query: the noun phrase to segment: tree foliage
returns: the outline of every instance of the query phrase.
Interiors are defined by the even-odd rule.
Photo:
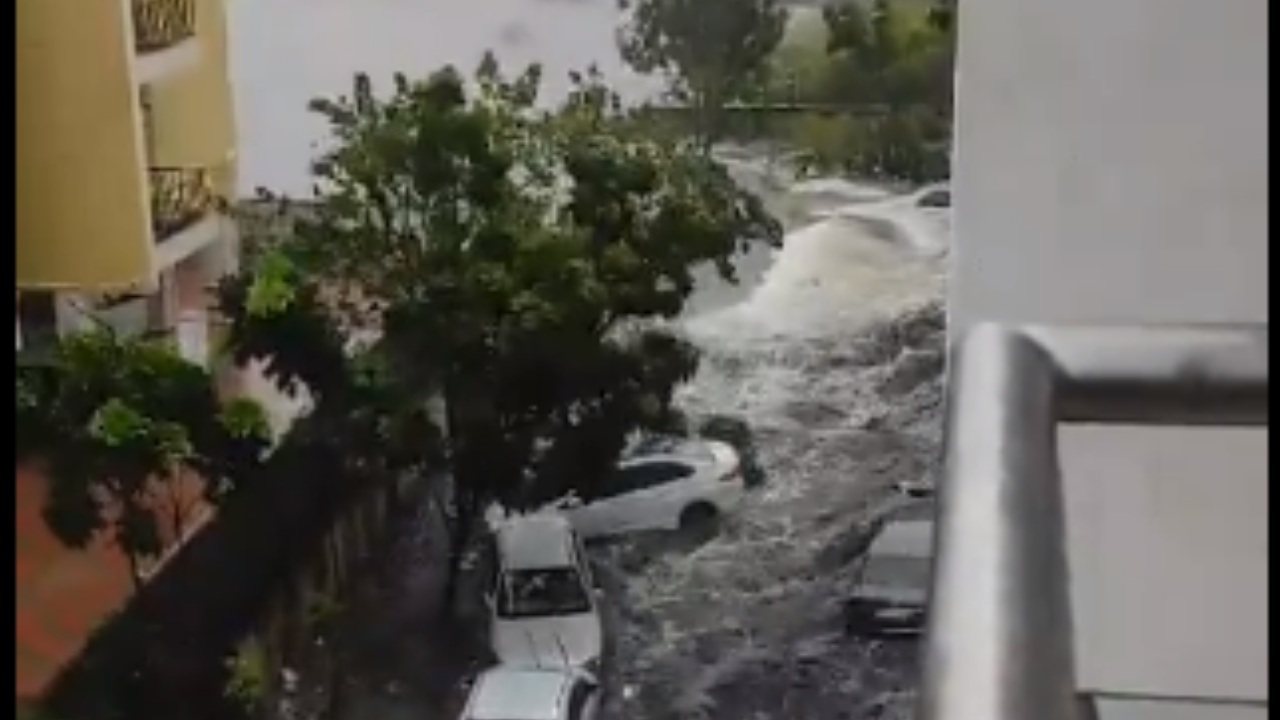
[[[849,99],[870,104],[885,104],[896,110],[914,105],[925,105],[949,116],[953,89],[954,57],[954,38],[948,9],[942,6],[926,10],[885,0],[876,0],[871,5],[847,4],[823,8],[823,18],[828,28],[827,51],[838,64],[843,87],[837,90]]]
[[[712,263],[727,280],[735,279],[731,258],[754,242],[777,242],[781,230],[757,199],[738,190],[725,171],[688,143],[654,143],[630,134],[617,98],[594,71],[572,77],[575,89],[551,111],[536,109],[540,72],[536,65],[508,79],[490,58],[481,65],[475,93],[468,93],[459,72],[448,68],[419,83],[398,75],[389,94],[379,98],[366,77],[357,78],[351,95],[312,104],[327,121],[336,142],[313,166],[319,207],[280,254],[291,268],[286,314],[329,316],[324,322],[377,335],[368,350],[400,402],[413,407],[443,397],[448,451],[462,529],[490,500],[524,508],[605,478],[631,432],[679,423],[671,395],[696,367],[695,349],[660,322],[678,316],[694,287],[694,267]],[[307,360],[297,349],[256,350],[275,357],[285,375],[300,375]]]
[[[821,30],[800,38],[791,38],[774,57],[774,81],[766,92],[770,99],[856,106],[880,110],[861,117],[803,117],[792,122],[786,135],[812,154],[812,162],[827,169],[841,169],[866,177],[919,182],[943,178],[949,175],[955,40],[953,3],[943,2],[933,5],[877,0],[871,3],[844,4],[823,8]]]
[[[220,403],[213,379],[206,370],[181,358],[170,346],[159,341],[122,337],[104,327],[65,338],[49,364],[17,367],[15,414],[18,460],[36,462],[50,479],[43,517],[54,535],[71,547],[83,548],[99,537],[109,537],[129,557],[137,575],[138,561],[162,553],[164,535],[180,536],[190,518],[184,480],[194,473],[202,479],[202,501],[215,505],[234,492],[239,481],[259,462],[271,439],[262,409],[248,399]]]
[[[425,473],[439,458],[442,443],[428,407],[405,396],[388,372],[384,357],[352,345],[334,301],[325,298],[321,283],[303,277],[285,254],[272,251],[248,273],[223,279],[218,288],[218,304],[229,325],[227,344],[239,364],[261,361],[265,373],[285,395],[308,394],[314,408],[290,428],[292,441],[319,444],[338,449],[353,477],[385,477],[407,473]]]
[[[721,129],[721,110],[727,102],[756,99],[766,84],[770,58],[783,38],[787,22],[787,10],[776,0],[636,0],[632,6],[625,0],[622,7],[628,11],[627,21],[619,33],[619,45],[625,61],[640,73],[664,75],[672,99],[691,103],[696,114],[698,135],[706,142],[716,139]]]

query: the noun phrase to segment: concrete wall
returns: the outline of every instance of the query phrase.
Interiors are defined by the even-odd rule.
[[[1267,322],[1267,43],[1267,0],[964,0],[960,14],[955,233],[950,308],[956,331],[977,320],[1060,322]],[[1187,696],[1267,698],[1266,432],[1072,428],[1062,433],[1081,683],[1088,688]]]
[[[142,158],[143,142],[140,109],[132,74],[133,52],[129,3],[125,0],[20,0],[16,4],[16,278],[20,287],[93,287],[124,288],[149,276],[151,257],[148,198]]]
[[[224,0],[196,0],[199,62],[151,88],[150,140],[146,137],[138,81],[131,0],[18,0],[17,21],[17,199],[16,281],[20,287],[122,290],[155,280],[147,166],[212,168],[217,192],[226,198],[235,196],[235,125],[228,69],[228,44]]]
[[[235,149],[235,128],[231,89],[228,73],[228,40],[224,0],[197,0],[197,34],[201,56],[199,66],[150,88],[153,111],[154,142],[152,165],[171,167],[219,167],[233,157]]]
[[[285,701],[302,702],[304,707],[319,703],[318,709],[326,706],[335,690],[329,683],[336,677],[333,673],[337,660],[334,633],[338,615],[349,600],[354,583],[369,571],[368,561],[374,549],[386,544],[389,514],[393,511],[397,487],[388,485],[363,497],[338,518],[312,554],[292,570],[289,580],[273,598],[252,636],[265,655],[268,682],[264,699],[273,705]],[[289,673],[301,680],[290,689],[282,679]]]
[[[70,663],[64,666],[42,695],[55,716],[64,718],[127,717],[133,720],[204,720],[211,717],[237,718],[236,702],[226,696],[228,668],[225,661],[240,640],[257,635],[265,644],[275,667],[301,653],[307,639],[303,598],[314,600],[330,594],[351,577],[360,557],[374,546],[400,493],[400,485],[387,478],[346,475],[335,449],[299,440],[280,446],[266,465],[245,481],[245,490],[224,504],[202,532],[197,533],[129,601],[126,607],[97,629]]]

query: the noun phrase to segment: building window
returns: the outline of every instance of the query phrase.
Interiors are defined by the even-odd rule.
[[[23,291],[17,297],[17,319],[19,327],[20,345],[24,350],[37,350],[49,348],[56,343],[58,336],[58,319],[56,295],[49,291]]]

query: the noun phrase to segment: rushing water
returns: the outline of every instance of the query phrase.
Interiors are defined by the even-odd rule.
[[[905,717],[912,687],[911,650],[848,639],[841,631],[839,602],[851,591],[851,556],[872,518],[892,505],[892,483],[928,475],[938,447],[939,372],[942,364],[941,267],[935,249],[945,244],[944,226],[892,199],[873,202],[865,188],[847,187],[841,213],[856,217],[823,219],[794,229],[756,287],[742,301],[689,318],[685,326],[704,350],[704,366],[682,401],[696,414],[729,414],[750,421],[768,481],[718,539],[689,553],[640,542],[609,552],[621,616],[618,717],[639,720],[698,717],[732,720],[831,720]],[[769,193],[773,203],[819,205],[835,202],[781,189]]]
[[[838,602],[850,592],[850,560],[871,518],[892,505],[892,483],[929,475],[938,447],[939,376],[942,364],[941,293],[949,223],[945,213],[924,211],[877,188],[827,178],[796,183],[745,148],[721,153],[738,181],[760,194],[791,229],[779,251],[757,251],[739,263],[742,286],[726,286],[707,273],[682,325],[704,350],[704,366],[681,400],[694,415],[729,414],[750,421],[768,480],[714,541],[693,550],[645,540],[602,550],[619,632],[611,707],[622,720],[661,720],[702,717],[729,720],[815,720],[903,718],[912,693],[911,649],[858,641],[842,635]],[[426,72],[450,62],[470,67],[487,47],[511,62],[543,61],[553,84],[569,69],[595,62],[633,98],[653,92],[654,83],[624,73],[611,44],[617,16],[613,0],[239,0],[233,7],[233,58],[242,140],[242,182],[296,193],[306,191],[306,164],[323,131],[303,110],[309,97],[344,92],[356,70],[387,78],[393,71]],[[361,716],[434,717],[437,710],[408,703],[403,686]],[[432,585],[425,577],[439,570],[410,547],[404,567],[403,596]],[[418,644],[420,637],[384,622],[393,643]],[[423,602],[408,596],[392,599],[385,614]]]

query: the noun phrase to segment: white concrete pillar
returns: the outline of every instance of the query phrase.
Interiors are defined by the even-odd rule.
[[[175,332],[179,354],[188,361],[207,368],[210,358],[209,318],[207,312],[199,309],[184,309],[180,313],[175,326]]]
[[[1058,323],[1268,323],[1268,0],[965,0],[960,4],[954,233],[949,311],[953,332],[979,321]],[[1267,698],[1267,443],[1266,431],[1072,427],[1061,431],[1080,681],[1084,689],[1190,697],[1228,697],[1253,701]]]

